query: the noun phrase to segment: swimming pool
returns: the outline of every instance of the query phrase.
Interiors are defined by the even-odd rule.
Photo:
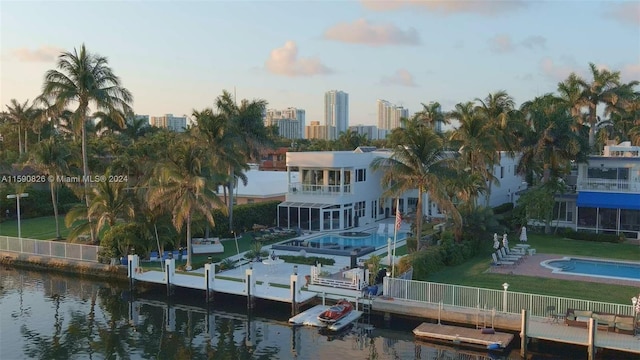
[[[640,281],[640,263],[636,262],[616,261],[600,260],[566,257],[561,259],[547,260],[541,263],[542,266],[553,270],[553,273],[572,275],[588,276],[593,277],[626,280]]]
[[[371,233],[362,236],[351,236],[328,234],[306,240],[312,247],[325,248],[347,249],[357,247],[373,247],[377,249],[387,246],[388,240],[390,237],[393,242],[393,235],[390,236],[385,234]],[[401,241],[405,239],[407,234],[398,232],[396,241]]]

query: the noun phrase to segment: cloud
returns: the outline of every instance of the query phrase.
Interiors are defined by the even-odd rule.
[[[610,6],[610,10],[603,15],[606,17],[612,19],[624,24],[628,24],[633,25],[640,26],[640,3],[633,1],[629,2],[617,3],[611,3],[607,6]]]
[[[543,74],[553,81],[557,82],[565,80],[572,72],[576,72],[578,75],[578,71],[576,71],[576,66],[571,66],[564,64],[555,63],[552,59],[547,57],[542,59],[540,65]]]
[[[625,82],[636,81],[640,81],[640,64],[636,63],[632,63],[632,64],[623,65],[620,71],[621,71],[621,79]]]
[[[305,76],[309,76],[332,73],[333,70],[322,64],[320,60],[316,58],[299,58],[297,45],[294,41],[288,40],[283,47],[273,49],[265,63],[266,68],[270,73],[292,77]]]
[[[546,46],[546,38],[542,36],[529,36],[520,42],[520,45],[530,49],[536,49],[534,48],[544,49]]]
[[[28,48],[20,48],[14,49],[10,51],[11,56],[19,61],[26,62],[50,62],[54,61],[60,54],[66,51],[64,49],[51,46],[42,46],[32,50]]]
[[[333,26],[326,30],[323,37],[326,39],[348,43],[364,44],[372,46],[393,45],[416,45],[420,43],[420,38],[417,32],[413,27],[405,31],[392,24],[373,24],[364,19],[359,19],[351,23],[340,23]]]
[[[490,49],[492,52],[499,53],[504,53],[511,52],[515,50],[515,46],[511,38],[507,35],[497,35],[492,38],[488,40]]]
[[[417,86],[414,81],[413,75],[405,69],[398,69],[394,74],[390,76],[386,76],[382,77],[381,82],[384,85],[396,85],[410,87],[415,87]]]
[[[362,5],[369,10],[378,11],[393,11],[405,8],[424,10],[430,12],[439,13],[447,15],[452,14],[468,13],[489,16],[499,13],[507,12],[517,10],[529,6],[524,0],[490,1],[449,0],[451,1],[421,0],[422,1],[409,0],[389,0],[385,1],[375,0],[361,0]]]

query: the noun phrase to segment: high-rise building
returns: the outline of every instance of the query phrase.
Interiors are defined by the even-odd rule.
[[[274,125],[278,126],[280,136],[287,138],[294,139],[304,138],[305,124],[306,126],[305,119],[306,114],[305,110],[292,107],[282,110],[270,109],[266,111],[264,118],[265,126],[269,126]]]
[[[319,139],[328,140],[337,138],[336,133],[336,128],[332,126],[320,125],[320,121],[311,121],[309,126],[305,126],[305,138],[310,139]]]
[[[149,124],[152,126],[164,128],[177,132],[184,132],[187,126],[187,120],[186,116],[178,117],[174,116],[171,114],[167,114],[163,116],[151,116],[149,119]]]
[[[334,127],[336,130],[336,135],[328,134],[330,140],[334,140],[338,134],[347,131],[349,124],[349,103],[348,94],[342,91],[336,90],[332,90],[325,93],[325,124],[327,128]]]
[[[401,118],[409,118],[409,112],[406,108],[392,104],[388,101],[379,99],[377,102],[378,129],[385,130],[392,130],[401,126]]]
[[[373,125],[355,125],[353,126],[349,126],[349,130],[358,134],[359,135],[364,135],[370,140],[376,140],[380,139],[379,134],[379,132],[377,126]]]

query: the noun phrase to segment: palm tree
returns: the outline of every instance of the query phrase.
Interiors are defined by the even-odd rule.
[[[438,124],[447,124],[448,120],[442,110],[440,103],[436,102],[431,102],[428,104],[421,103],[423,109],[417,113],[419,119],[429,126],[434,129],[438,129]]]
[[[422,200],[425,193],[429,193],[429,197],[442,209],[446,210],[453,218],[455,223],[460,223],[459,214],[448,195],[444,180],[452,177],[455,172],[452,168],[455,159],[444,150],[442,138],[437,135],[434,130],[416,117],[405,122],[405,128],[395,129],[391,137],[393,143],[392,154],[389,158],[378,158],[371,163],[374,170],[381,169],[383,174],[381,182],[390,186],[384,191],[384,196],[395,197],[406,191],[417,189],[418,193],[416,212],[416,247],[422,236],[423,210]],[[410,251],[417,250],[413,246]]]
[[[155,176],[151,183],[147,194],[149,205],[152,209],[159,207],[170,211],[172,216],[172,222],[178,231],[181,231],[182,227],[186,225],[187,260],[186,269],[191,271],[191,226],[194,215],[198,214],[203,215],[211,226],[216,226],[211,212],[213,208],[219,207],[224,209],[224,205],[214,192],[215,187],[208,178],[207,159],[205,149],[197,144],[195,140],[185,140],[170,145],[168,160],[160,163],[154,169]]]
[[[234,153],[242,156],[243,162],[237,163],[235,154],[227,158],[223,156],[219,158],[220,163],[227,166],[228,182],[226,186],[230,194],[230,199],[227,204],[229,217],[229,226],[233,231],[233,185],[238,174],[249,168],[245,163],[260,158],[260,153],[264,148],[272,146],[269,136],[268,129],[264,126],[263,115],[267,105],[265,100],[259,99],[250,101],[243,98],[239,106],[232,95],[227,91],[223,91],[222,95],[215,100],[215,114],[212,110],[212,115],[221,117],[226,123],[223,137],[224,141],[221,147],[225,154]]]
[[[80,125],[81,131],[81,141],[83,172],[84,177],[88,178],[90,174],[89,169],[87,149],[87,136],[86,125],[90,106],[94,105],[96,110],[117,114],[119,109],[123,115],[130,110],[129,105],[132,101],[132,94],[121,85],[120,79],[116,76],[108,65],[107,58],[88,51],[83,43],[79,50],[75,49],[71,52],[62,53],[58,59],[57,66],[58,70],[49,70],[45,75],[42,96],[53,101],[57,109],[63,109],[72,104],[77,104],[77,109],[73,112],[72,123]],[[85,181],[85,201],[89,208],[88,188],[89,184]],[[92,241],[95,241],[95,234],[92,228],[91,233]]]
[[[61,140],[55,136],[38,143],[30,154],[30,158],[28,164],[40,173],[56,177],[69,174],[69,161],[73,157],[70,148]],[[58,218],[59,214],[58,208],[57,193],[60,183],[56,180],[49,179],[49,184],[56,226],[56,238],[60,240],[61,236]]]
[[[576,77],[576,80],[582,89],[582,97],[584,102],[588,108],[588,121],[590,126],[589,135],[589,146],[593,147],[595,143],[595,136],[596,126],[598,119],[597,112],[597,108],[600,103],[604,103],[610,106],[614,106],[619,100],[620,72],[616,71],[612,72],[606,69],[599,69],[594,63],[590,63],[589,68],[593,80],[590,82],[571,74]]]
[[[565,81],[558,83],[558,90],[560,97],[567,107],[570,109],[571,115],[574,119],[576,125],[582,125],[585,121],[584,117],[581,110],[588,105],[587,101],[583,94],[583,90],[580,83],[580,78],[573,72]]]
[[[29,105],[29,100],[27,100],[23,103],[19,103],[16,99],[11,99],[10,105],[6,105],[7,111],[8,109],[7,116],[8,120],[17,126],[17,131],[19,143],[19,154],[21,155],[27,152],[27,148],[28,136],[27,138],[29,124],[35,119],[36,113],[33,104]],[[23,137],[22,131],[24,131],[24,142]]]
[[[366,134],[358,134],[357,132],[349,129],[345,132],[341,132],[337,140],[337,144],[340,150],[354,150],[360,146],[367,145],[368,141]]]
[[[466,166],[470,174],[480,176],[485,182],[485,192],[488,188],[488,184],[498,182],[498,180],[493,174],[493,166],[495,159],[496,148],[494,128],[491,125],[486,117],[480,115],[474,106],[474,102],[458,103],[454,110],[447,115],[451,118],[456,119],[461,125],[451,133],[450,140],[460,145],[459,152],[462,157],[462,161]],[[469,201],[474,204],[476,203],[475,198],[471,192]]]

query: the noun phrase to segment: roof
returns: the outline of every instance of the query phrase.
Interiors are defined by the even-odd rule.
[[[288,183],[287,172],[279,171],[268,171],[250,170],[244,173],[248,179],[246,187],[242,182],[239,182],[238,187],[233,191],[240,197],[244,197],[267,198],[285,195],[288,193]],[[291,172],[292,181],[298,181],[298,174]],[[223,192],[220,186],[218,193],[220,194]]]

